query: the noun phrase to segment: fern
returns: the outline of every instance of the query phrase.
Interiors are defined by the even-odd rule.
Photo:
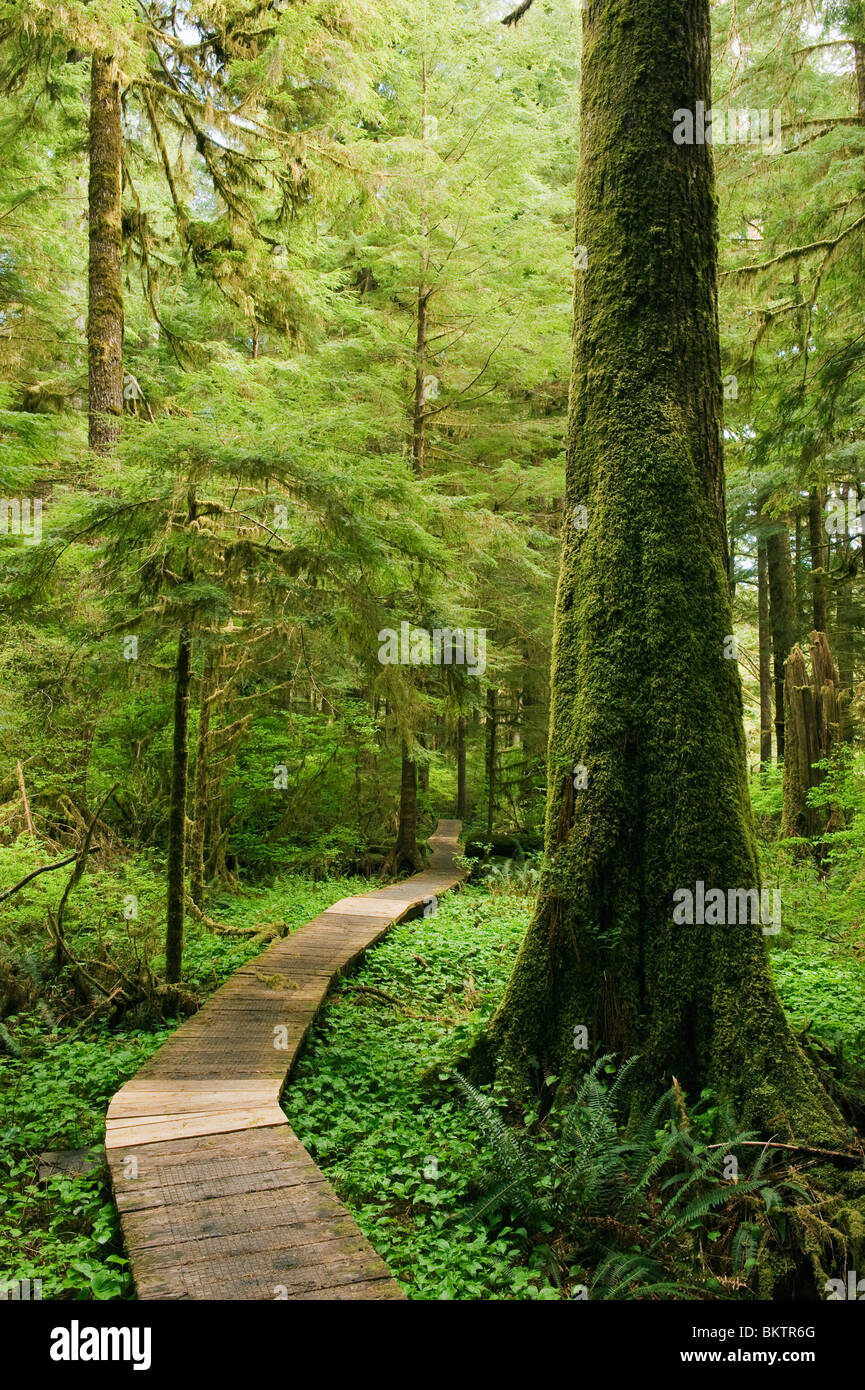
[[[682,1284],[669,1281],[660,1260],[681,1258],[682,1246],[675,1239],[691,1227],[699,1230],[712,1212],[740,1207],[763,1215],[760,1220],[742,1222],[730,1242],[730,1263],[734,1272],[754,1269],[762,1239],[783,1232],[785,1191],[807,1198],[807,1194],[790,1180],[769,1182],[770,1150],[760,1147],[750,1169],[733,1182],[725,1175],[728,1156],[755,1136],[739,1129],[731,1112],[719,1107],[716,1120],[726,1140],[710,1146],[693,1134],[690,1120],[681,1117],[681,1095],[672,1088],[661,1096],[633,1133],[623,1137],[621,1110],[624,1089],[638,1058],[628,1059],[611,1084],[605,1084],[604,1073],[614,1054],[599,1057],[582,1080],[575,1098],[562,1115],[558,1141],[545,1171],[502,1118],[489,1098],[459,1075],[455,1076],[495,1162],[495,1176],[470,1215],[477,1220],[495,1207],[514,1210],[529,1233],[557,1224],[581,1240],[599,1226],[630,1249],[604,1251],[591,1286],[593,1299],[685,1297]],[[541,1193],[541,1183],[553,1190]]]
[[[532,1194],[536,1177],[531,1160],[518,1141],[513,1130],[503,1122],[491,1100],[457,1071],[453,1077],[464,1096],[479,1128],[494,1156],[498,1170],[504,1174],[504,1179],[487,1192],[472,1214],[476,1220],[493,1206],[503,1204],[506,1197],[511,1200],[513,1208],[527,1228],[536,1228],[547,1214],[547,1203]]]
[[[655,1261],[636,1253],[624,1254],[613,1251],[598,1267],[589,1287],[591,1299],[598,1301],[625,1300],[659,1295],[684,1298],[686,1294],[680,1286],[665,1277],[666,1271]]]

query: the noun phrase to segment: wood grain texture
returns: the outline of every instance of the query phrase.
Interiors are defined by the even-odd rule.
[[[315,1015],[331,987],[388,928],[458,884],[462,874],[453,866],[461,822],[439,821],[428,868],[401,883],[337,903],[239,969],[112,1099],[106,1118],[106,1153],[132,1273],[140,1299],[311,1300],[403,1299],[404,1294],[292,1130],[279,1106],[281,1092]]]

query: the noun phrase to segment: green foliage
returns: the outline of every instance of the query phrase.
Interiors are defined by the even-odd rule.
[[[0,959],[0,1128],[0,1279],[41,1278],[43,1298],[128,1298],[132,1292],[106,1169],[99,1164],[107,1105],[115,1091],[136,1072],[167,1037],[171,1027],[142,1028],[76,1020],[65,971],[55,972],[45,948],[44,909],[60,892],[61,873],[34,880],[34,893],[26,899],[24,890],[0,908],[3,931]],[[251,932],[245,936],[222,936],[192,925],[185,958],[185,983],[204,996],[262,948],[256,930],[267,926],[285,932],[298,928],[337,898],[368,889],[366,881],[346,877],[317,884],[299,875],[222,899],[214,905],[224,925]],[[85,876],[78,888],[68,937],[76,953],[92,955],[97,937],[111,946],[114,958],[129,968],[130,942],[123,927],[109,925],[119,917],[124,892],[133,882],[140,897],[139,933],[151,908],[151,895],[163,890],[150,865],[141,861]],[[44,1182],[36,1180],[37,1156],[46,1150],[96,1149],[95,1170],[87,1177],[52,1176]],[[3,881],[18,872],[13,852],[0,852]],[[7,1006],[23,980],[27,993],[13,1013]],[[27,869],[32,867],[32,855],[24,845],[15,848]]]
[[[546,1256],[536,1256],[523,1223],[473,1224],[470,1218],[476,1191],[495,1150],[479,1152],[477,1129],[462,1105],[459,1082],[438,1079],[454,1044],[465,1045],[481,1029],[504,983],[528,915],[525,901],[518,896],[490,898],[482,890],[471,888],[442,899],[434,916],[396,927],[325,1005],[282,1102],[293,1126],[411,1298],[554,1298],[560,1295],[548,1277]],[[494,1141],[513,1153],[508,1131],[497,1123]]]
[[[706,1090],[690,1115],[677,1085],[665,1092],[637,1127],[624,1124],[623,1107],[636,1057],[615,1070],[612,1054],[597,1058],[573,1098],[566,1099],[539,1128],[534,1115],[525,1118],[535,1126],[521,1138],[502,1121],[489,1098],[461,1077],[458,1081],[491,1159],[486,1192],[470,1213],[476,1218],[498,1208],[506,1221],[520,1220],[531,1237],[548,1239],[549,1276],[556,1285],[578,1279],[581,1269],[592,1268],[587,1297],[601,1299],[706,1297],[755,1295],[758,1275],[771,1269],[769,1255],[777,1255],[788,1235],[788,1212],[797,1197],[810,1202],[810,1194],[784,1171],[770,1171],[770,1149],[757,1147],[756,1157],[749,1159],[752,1132],[741,1132],[730,1115]]]
[[[763,882],[779,883],[782,897],[782,935],[771,942],[773,975],[788,1013],[799,1028],[806,1028],[831,1051],[842,1076],[865,1065],[865,1026],[862,1011],[865,970],[863,955],[863,923],[865,919],[865,792],[862,779],[865,756],[861,750],[843,747],[825,770],[825,780],[810,794],[814,804],[837,808],[842,827],[829,833],[820,841],[824,856],[819,864],[810,852],[803,855],[801,843],[768,838],[762,845]],[[778,772],[752,780],[752,795],[757,816],[765,815],[767,785],[776,806]]]
[[[168,1033],[132,1031],[118,1038],[101,1029],[85,1041],[71,1030],[48,1029],[43,1019],[6,1018],[7,1027],[14,1030],[21,1056],[0,1059],[0,1280],[42,1279],[42,1298],[106,1299],[130,1296],[131,1286],[106,1169],[78,1178],[54,1175],[42,1184],[36,1179],[36,1158],[43,1150],[100,1148],[104,1135],[104,1114],[112,1094],[143,1064]]]

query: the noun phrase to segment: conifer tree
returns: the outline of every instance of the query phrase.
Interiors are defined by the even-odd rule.
[[[576,242],[587,249],[585,270],[576,269],[566,516],[554,638],[545,866],[539,900],[502,1003],[475,1058],[524,1091],[579,1065],[574,1029],[582,1024],[598,1051],[640,1056],[639,1100],[646,1103],[675,1077],[690,1095],[712,1085],[760,1128],[816,1143],[838,1137],[841,1120],[792,1036],[773,987],[760,921],[688,926],[673,916],[679,892],[752,890],[760,882],[748,799],[739,674],[727,644],[731,620],[721,447],[721,373],[717,311],[717,240],[711,145],[672,141],[674,112],[710,103],[708,0],[646,0],[623,20],[615,0],[598,0],[583,12],[582,96]],[[585,533],[571,519],[581,505],[588,511]],[[588,769],[585,785],[573,775],[578,762]]]

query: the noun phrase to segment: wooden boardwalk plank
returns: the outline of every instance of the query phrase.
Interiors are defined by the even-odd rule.
[[[439,821],[428,868],[404,882],[335,903],[289,937],[277,941],[239,969],[112,1099],[106,1119],[106,1149],[117,1204],[138,1296],[143,1299],[349,1299],[392,1300],[405,1296],[292,1130],[279,1106],[280,1094],[317,1011],[330,988],[390,926],[455,886],[462,876],[454,865],[460,822]]]

